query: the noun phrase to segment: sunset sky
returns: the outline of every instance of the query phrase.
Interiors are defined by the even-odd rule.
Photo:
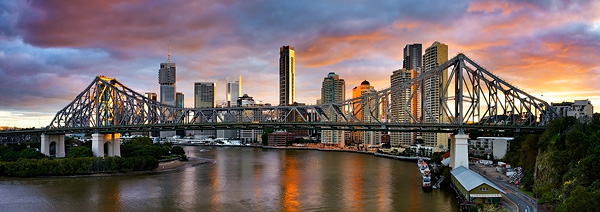
[[[167,60],[167,48],[171,47],[171,61],[177,63],[177,90],[185,93],[185,107],[193,107],[193,83],[199,81],[217,82],[217,99],[225,100],[225,78],[242,75],[243,91],[258,100],[278,105],[278,77],[279,46],[290,45],[296,49],[296,100],[313,105],[320,94],[321,83],[328,72],[335,72],[346,81],[347,98],[353,88],[366,79],[377,89],[389,87],[389,79],[392,71],[402,68],[402,49],[408,43],[423,43],[423,50],[437,40],[448,45],[450,58],[461,52],[503,79],[527,92],[548,102],[572,101],[576,99],[590,99],[595,106],[600,107],[600,1],[541,0],[537,1],[496,1],[488,0],[466,1],[333,1],[181,1],[135,0],[126,2],[113,0],[57,1],[18,0],[14,1],[0,1],[0,126],[35,127],[48,125],[56,112],[68,104],[98,75],[105,75],[116,79],[138,92],[159,92],[158,75],[159,64]]]

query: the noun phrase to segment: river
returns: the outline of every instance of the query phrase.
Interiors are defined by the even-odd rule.
[[[231,147],[189,147],[184,148],[188,156],[215,159],[216,163],[175,171],[159,173],[105,176],[51,177],[25,178],[0,178],[0,211],[458,211],[454,195],[450,189],[426,191],[421,189],[420,175],[416,163],[395,160],[368,155],[352,153],[309,150],[289,150]]]

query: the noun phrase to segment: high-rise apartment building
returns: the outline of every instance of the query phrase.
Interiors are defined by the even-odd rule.
[[[168,105],[175,106],[176,102],[176,63],[171,63],[170,60],[166,63],[161,63],[160,66],[159,73],[160,95],[160,102]]]
[[[334,72],[330,72],[324,79],[322,84],[321,93],[321,100],[323,104],[333,103],[340,102],[345,100],[345,81],[336,74]],[[322,143],[335,144],[342,146],[344,146],[344,134],[343,130],[322,130]],[[335,112],[325,108],[325,114],[326,112],[332,121],[338,121],[338,117]]]
[[[404,49],[404,54],[403,67],[407,70],[417,70],[417,68],[422,68],[423,59],[422,58],[422,44],[418,44],[414,43],[416,44],[407,44]]]
[[[370,83],[366,80],[364,80],[361,84],[361,85],[354,87],[352,91],[352,97],[353,99],[361,97],[362,95],[367,93],[371,93],[371,91],[374,91],[374,87],[370,85]],[[353,113],[359,120],[363,121],[365,120],[362,120],[365,108],[362,107],[365,107],[361,104],[361,100],[355,100],[352,105]],[[351,138],[350,140],[355,143],[364,143],[365,139],[364,138],[365,131],[355,131],[350,133]]]
[[[293,46],[282,46],[280,49],[279,78],[279,92],[280,105],[283,106],[292,105],[295,101],[295,52]]]
[[[391,93],[391,112],[392,116],[396,118],[399,122],[410,123],[414,123],[415,119],[416,119],[415,114],[412,114],[412,108],[413,106],[411,97],[416,98],[418,97],[417,93],[413,94],[413,89],[401,89],[395,91]],[[405,145],[411,145],[412,143],[414,133],[410,132],[391,132],[390,139],[390,145],[393,147],[397,147]],[[393,87],[398,86],[411,80],[413,76],[413,72],[404,68],[399,70],[394,71],[390,78],[391,86]]]
[[[184,108],[184,94],[181,92],[176,92],[176,107],[180,108]]]
[[[380,113],[380,106],[378,101],[372,100],[364,103],[364,108],[361,117],[362,122],[367,123],[375,123],[378,121],[376,117],[379,117]],[[372,146],[380,145],[381,135],[381,131],[364,131],[361,136],[365,146],[369,147]],[[371,85],[371,88],[363,90],[361,95],[369,95],[377,92]]]
[[[197,108],[214,108],[216,104],[216,83],[212,82],[195,82],[194,85],[194,107]]]
[[[422,114],[424,123],[448,123],[448,116],[443,112],[440,100],[441,96],[447,99],[448,93],[443,91],[448,83],[448,70],[446,69],[440,73],[430,78],[425,79],[423,87],[424,88],[423,103],[423,107],[425,111],[430,111],[430,113]],[[435,41],[431,46],[427,48],[423,57],[423,75],[435,69],[440,65],[448,61],[448,45]],[[444,133],[423,133],[423,138],[425,145],[444,149],[448,148],[448,135]]]
[[[242,80],[241,76],[236,77],[238,78],[232,77],[234,78],[227,78],[226,81],[227,81],[226,86],[227,84],[226,91],[226,98],[227,106],[230,107],[234,107],[238,106],[237,103],[238,98],[241,97],[242,85]]]

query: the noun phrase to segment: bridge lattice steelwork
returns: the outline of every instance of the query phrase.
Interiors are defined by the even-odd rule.
[[[327,129],[452,132],[458,129],[484,131],[541,131],[552,119],[559,117],[547,102],[528,94],[504,81],[470,59],[463,54],[459,54],[431,71],[424,72],[413,78],[408,78],[389,88],[338,103],[315,105],[213,108],[179,108],[162,104],[130,89],[115,79],[99,76],[67,106],[58,112],[46,130],[58,132],[105,131],[118,132],[175,129],[224,129],[228,128],[249,129],[270,126],[277,128],[312,129]],[[438,89],[432,93],[432,88]]]

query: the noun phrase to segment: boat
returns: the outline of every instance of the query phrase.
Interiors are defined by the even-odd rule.
[[[431,172],[430,172],[428,164],[423,160],[421,159],[419,159],[417,163],[419,167],[419,170],[422,175],[422,187],[425,189],[430,189],[431,187]]]

